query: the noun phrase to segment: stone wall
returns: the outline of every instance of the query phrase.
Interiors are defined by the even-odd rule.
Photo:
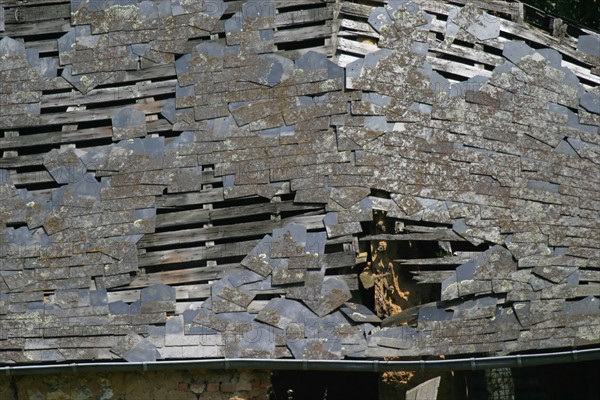
[[[144,372],[71,373],[22,376],[0,377],[0,399],[5,400],[172,400],[267,400],[271,384],[270,371],[253,371],[183,370],[185,371]]]

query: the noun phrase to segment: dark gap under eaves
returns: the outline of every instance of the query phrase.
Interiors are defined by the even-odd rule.
[[[326,10],[326,2],[319,3],[305,4],[301,4],[289,6],[285,6],[286,3],[282,1],[277,9],[278,9],[279,13],[280,14],[288,12],[299,11],[311,10],[316,9],[321,9]]]
[[[206,243],[205,239],[201,241],[193,241],[182,243],[177,243],[166,245],[153,245],[142,247],[146,250],[146,254],[161,251],[176,250],[180,249],[201,248],[205,248]],[[148,234],[147,237],[151,237],[151,234]]]
[[[236,199],[228,199],[214,203],[213,206],[214,209],[234,207],[239,206],[257,204],[268,203],[271,201],[263,197],[257,196],[253,196],[249,197]]]
[[[277,30],[280,32],[283,31],[294,30],[299,28],[314,27],[326,25],[326,20],[321,20],[323,21],[309,21],[302,23],[298,23],[291,25],[279,27]]]
[[[52,143],[50,144],[39,145],[33,146],[29,146],[25,147],[25,146],[15,148],[14,150],[18,150],[19,156],[30,155],[45,154],[55,149],[60,148],[61,143]],[[4,150],[11,150],[10,148]]]
[[[58,39],[62,37],[67,33],[62,31],[60,32],[50,32],[42,34],[35,35],[31,35],[23,36],[22,38],[25,43],[29,42],[44,41],[56,39]],[[19,37],[17,34],[16,36],[12,38],[16,38]]]
[[[191,268],[206,267],[207,263],[206,260],[194,260],[186,262],[167,264],[162,264],[146,266],[143,267],[145,274],[150,274],[155,273],[172,271],[183,270]],[[194,283],[195,282],[187,281],[184,284]],[[202,282],[201,280],[196,282]],[[175,286],[175,284],[171,284],[171,285]]]
[[[325,38],[316,38],[314,39],[307,39],[295,42],[280,43],[276,45],[279,51],[285,51],[306,49],[314,47],[320,47],[325,45]]]
[[[483,46],[483,50],[486,54],[490,54],[498,56],[503,57],[503,53],[502,49],[496,48],[496,47],[484,44]]]

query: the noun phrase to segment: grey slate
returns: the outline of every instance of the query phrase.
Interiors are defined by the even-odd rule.
[[[322,317],[332,312],[342,306],[346,302],[352,298],[352,296],[345,281],[335,278],[325,280],[321,289],[321,299],[314,301],[304,300],[304,303],[316,314],[321,317]]]
[[[369,24],[378,32],[381,32],[382,28],[386,26],[392,25],[392,20],[385,7],[375,7],[371,13],[368,20]]]
[[[174,302],[176,298],[176,293],[175,288],[165,285],[161,284],[157,284],[143,289],[141,290],[140,297],[142,303],[147,302]]]
[[[370,309],[363,305],[356,303],[348,302],[340,308],[340,311],[353,321],[359,323],[380,323],[381,319],[374,314]]]
[[[582,52],[593,56],[600,57],[600,38],[595,35],[580,35],[577,42],[577,50]]]
[[[256,320],[273,326],[282,329],[286,329],[287,325],[296,321],[304,307],[297,301],[279,298],[274,298],[269,301],[256,317]]]
[[[580,104],[583,108],[592,113],[600,114],[600,95],[596,93],[588,92],[582,94],[580,98]]]
[[[502,52],[503,56],[513,63],[516,64],[524,57],[528,55],[532,55],[536,52],[534,50],[522,41],[513,40],[506,43]]]

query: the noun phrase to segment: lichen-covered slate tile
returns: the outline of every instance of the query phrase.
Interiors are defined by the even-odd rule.
[[[122,109],[112,117],[113,133],[113,140],[115,141],[137,137],[145,137],[147,132],[146,125],[146,118],[144,112],[130,107],[127,107]]]
[[[285,329],[291,323],[296,322],[296,320],[304,308],[302,304],[296,301],[280,298],[274,298],[269,301],[256,317],[257,320],[281,329]]]
[[[347,302],[340,309],[345,315],[353,321],[359,323],[380,323],[381,319],[374,314],[370,309],[363,305],[357,303]]]
[[[288,264],[290,260],[286,259],[273,259],[270,264],[274,266],[271,277],[272,281],[272,285],[288,285],[290,284],[304,282],[306,275],[307,271],[304,269],[290,269]]]
[[[368,336],[368,346],[373,347],[377,346],[395,349],[409,349],[415,346],[415,342],[417,334],[414,328],[407,326],[402,326],[400,327],[389,328]]]
[[[207,309],[201,308],[196,316],[193,320],[193,322],[211,329],[221,332],[225,330],[228,324],[227,320],[224,318],[225,314],[218,315]]]
[[[461,304],[454,309],[454,314],[453,318],[458,319],[465,319],[488,318],[493,317],[496,312],[497,299],[493,297],[484,297],[474,300],[470,300]]]
[[[303,256],[305,253],[306,240],[307,236],[306,229],[303,225],[292,223],[282,228],[278,228],[273,231],[273,238],[271,252],[271,257],[276,258],[286,258]]]
[[[333,278],[331,279],[325,280],[321,289],[321,299],[316,301],[310,300],[304,300],[304,303],[314,312],[319,316],[322,317],[330,313],[343,305],[346,301],[350,300],[352,296],[345,281],[339,279]]]
[[[340,341],[333,341],[325,339],[303,339],[287,343],[287,345],[296,359],[319,360],[334,360],[342,358],[341,344]]]
[[[239,270],[229,273],[226,277],[232,286],[236,288],[243,285],[261,281],[264,277],[252,271],[248,270]]]
[[[268,262],[270,262],[273,244],[273,238],[269,235],[265,235],[263,238],[242,261],[241,265],[258,274],[266,278],[272,272],[273,266]]]
[[[224,356],[230,358],[275,358],[275,344],[273,328],[267,325],[254,322],[254,323],[245,324],[241,325],[232,331],[228,331],[223,335],[224,345]]]
[[[144,339],[143,337],[139,335],[134,333],[130,333],[130,334],[122,338],[111,348],[111,352],[112,352],[121,358],[125,354],[132,349]]]

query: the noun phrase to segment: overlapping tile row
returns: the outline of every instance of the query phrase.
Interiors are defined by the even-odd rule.
[[[273,52],[281,21],[273,11],[280,2],[246,1],[234,15],[226,14],[226,3],[175,1],[72,1],[71,29],[57,41],[58,58],[42,57],[8,36],[0,40],[0,60],[3,133],[37,125],[36,108],[59,83],[49,79],[62,67],[62,78],[84,95],[94,93],[99,85],[116,84],[131,72],[162,66],[175,67],[174,98],[110,110],[109,144],[82,147],[62,146],[44,154],[41,161],[56,187],[40,192],[16,187],[17,171],[0,170],[0,220],[4,225],[0,258],[0,362],[25,363],[103,360],[152,361],[162,359],[233,357],[342,359],[368,357],[453,355],[581,346],[600,343],[600,93],[594,72],[572,63],[576,56],[586,65],[600,64],[600,38],[593,34],[580,36],[577,49],[559,43],[553,48],[534,48],[523,41],[506,39],[501,33],[520,25],[491,15],[469,4],[463,8],[441,4],[436,15],[430,2],[391,1],[380,7],[346,7],[367,20],[357,26],[376,40],[359,55],[334,61],[318,51]],[[326,248],[339,243],[350,249],[350,235],[361,236],[375,209],[385,211],[387,217],[405,223],[446,229],[448,238],[490,247],[456,268],[428,278],[442,286],[438,302],[419,306],[408,326],[379,327],[380,319],[365,307],[352,302],[357,279],[329,274],[348,253]],[[257,236],[209,226],[219,213],[211,205],[263,197],[277,204],[282,194],[294,195],[292,211],[315,205],[293,223],[276,220],[260,225],[267,235],[242,243],[243,238]],[[220,265],[191,265],[219,252],[222,259],[241,258],[197,285],[143,284],[147,268],[176,265],[216,271]],[[484,45],[496,49],[482,66],[432,56],[444,51],[456,57],[458,43],[473,43],[476,56]],[[160,212],[177,207],[197,219],[193,228],[177,231]],[[150,114],[160,114],[171,132],[166,138],[152,133]],[[189,211],[187,200],[202,196],[207,208]],[[448,17],[445,22],[436,17],[441,9]]]

